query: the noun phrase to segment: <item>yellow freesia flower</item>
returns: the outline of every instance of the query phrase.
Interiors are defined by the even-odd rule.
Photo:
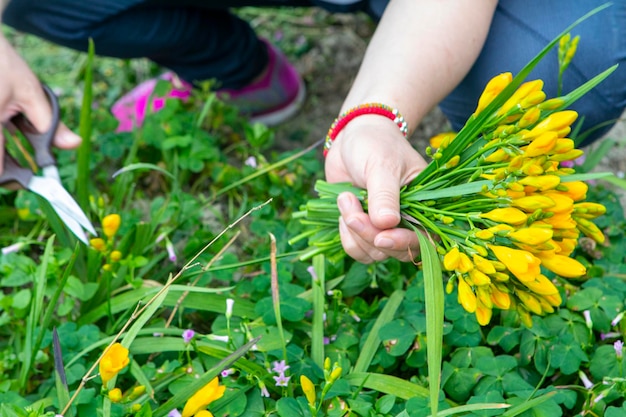
[[[499,308],[504,310],[508,310],[511,306],[511,302],[510,295],[506,292],[502,291],[495,285],[491,285],[491,298],[493,305]]]
[[[458,283],[458,300],[465,310],[470,313],[475,313],[477,305],[476,297],[471,288],[465,281],[464,279],[460,279]]]
[[[470,279],[475,286],[482,286],[490,284],[491,282],[490,278],[484,273],[475,268],[471,270],[470,270],[468,274]]]
[[[604,214],[605,214],[606,210],[605,206],[601,204],[590,202],[583,202],[581,203],[577,203],[573,205],[574,213],[576,217],[588,219],[592,219]]]
[[[517,122],[516,125],[518,128],[522,129],[534,124],[539,120],[541,113],[540,109],[537,107],[533,107],[526,111],[523,115]],[[520,102],[520,106],[529,105],[532,101],[545,99],[545,93],[541,92],[536,92],[532,94],[532,99],[530,95],[526,101]]]
[[[191,417],[195,415],[200,411],[206,407],[212,402],[222,397],[224,394],[226,387],[222,385],[219,385],[219,380],[217,376],[206,385],[199,390],[188,399],[181,414],[182,417]]]
[[[553,153],[563,154],[568,152],[574,149],[575,145],[573,140],[568,138],[558,138],[553,149]]]
[[[511,204],[514,206],[531,213],[539,209],[544,209],[549,208],[555,206],[555,202],[548,197],[543,195],[534,195],[515,199],[513,199]]]
[[[531,227],[521,228],[515,231],[511,232],[508,236],[515,241],[530,245],[539,245],[548,241],[553,238],[553,231],[547,228]]]
[[[537,105],[541,103],[545,100],[546,96],[545,92],[541,91],[535,91],[520,101],[520,106],[523,108],[529,108],[529,107]],[[539,106],[537,109],[540,110]]]
[[[496,269],[493,263],[487,259],[479,255],[475,254],[472,257],[476,269],[485,274],[496,274]]]
[[[570,110],[556,112],[551,114],[535,126],[523,139],[528,139],[536,137],[548,131],[557,131],[565,127],[569,127],[576,119],[578,115],[576,111]]]
[[[444,149],[454,140],[456,136],[456,132],[445,132],[436,135],[430,138],[430,146],[434,148],[439,148]]]
[[[550,295],[558,293],[556,286],[546,277],[542,274],[538,274],[534,281],[523,282],[524,285],[531,290],[536,294],[543,295]]]
[[[119,214],[111,214],[106,216],[102,220],[102,227],[104,235],[110,238],[114,236],[117,232],[120,226],[121,222],[121,218]]]
[[[111,390],[110,390],[108,394],[108,398],[109,398],[111,402],[116,403],[120,402],[122,399],[122,393],[120,389],[119,388],[115,388]]]
[[[533,281],[538,274],[540,274],[540,266],[541,262],[539,258],[528,252],[523,250],[509,248],[509,247],[493,245],[488,245],[498,260],[504,264],[510,272],[522,282],[529,281]]]
[[[444,268],[448,271],[452,271],[458,268],[460,260],[460,253],[458,247],[454,247],[449,251],[447,252],[443,259],[443,264]]]
[[[466,254],[461,252],[459,255],[459,263],[456,269],[458,271],[462,273],[466,273],[474,269],[474,265]]]
[[[476,318],[478,322],[481,326],[486,326],[490,322],[492,315],[492,309],[484,305],[479,301],[477,303],[475,314]]]
[[[580,157],[584,154],[584,153],[585,152],[579,149],[573,149],[569,151],[564,153],[554,154],[549,157],[549,160],[562,162],[563,161],[572,161]]]
[[[541,260],[541,264],[556,274],[566,278],[574,278],[582,276],[586,273],[586,268],[581,263],[574,259],[566,256],[550,253],[543,253],[537,255]]]
[[[588,237],[589,237],[598,243],[604,243],[605,237],[601,230],[592,222],[590,220],[583,218],[577,216],[572,219],[577,225],[578,229]]]
[[[315,407],[316,395],[315,387],[313,383],[309,378],[304,375],[301,375],[300,380],[301,386],[307,400],[310,406]]]
[[[523,178],[518,181],[519,184],[532,187],[537,190],[544,191],[553,189],[559,185],[561,180],[559,176],[555,175],[542,175],[540,176],[528,176]],[[529,190],[524,190],[527,192]]]
[[[477,107],[474,113],[476,115],[480,113],[486,107],[490,104],[493,100],[512,80],[512,75],[509,71],[498,75],[492,78],[487,84],[478,101]]]
[[[574,208],[574,202],[572,198],[567,195],[557,191],[548,191],[545,195],[552,200],[555,204],[554,206],[550,207],[547,211],[560,214],[563,213],[571,213]]]
[[[550,131],[542,134],[533,140],[526,148],[524,152],[525,156],[529,157],[533,157],[547,154],[552,151],[555,146],[557,142],[557,135],[554,131]]]
[[[574,202],[579,201],[585,199],[588,188],[587,184],[581,181],[574,181],[570,182],[562,183],[561,186],[565,189],[564,194],[570,197]]]
[[[519,104],[522,100],[530,94],[534,92],[542,90],[544,82],[540,80],[534,80],[523,83],[518,88],[503,105],[499,109],[496,114],[499,116],[501,116],[505,114],[515,106]]]
[[[516,294],[519,299],[526,308],[530,311],[538,315],[542,315],[543,313],[539,300],[529,293],[521,290],[517,289]]]
[[[509,224],[516,225],[526,222],[528,216],[520,210],[516,208],[512,207],[507,207],[505,208],[498,208],[494,209],[489,212],[480,214],[480,218],[485,218],[496,222]]]
[[[570,239],[566,238],[561,240],[553,240],[552,243],[558,247],[557,253],[564,256],[569,256],[573,252],[577,245],[577,239]]]
[[[104,386],[125,367],[129,364],[129,350],[119,343],[115,343],[107,349],[99,364],[99,372]]]
[[[195,417],[214,417],[212,413],[210,411],[206,410],[200,410],[199,412],[195,414]]]

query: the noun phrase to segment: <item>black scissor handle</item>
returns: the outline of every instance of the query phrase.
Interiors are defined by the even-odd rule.
[[[19,129],[33,147],[36,165],[41,168],[55,164],[56,162],[51,152],[51,146],[59,124],[60,114],[58,99],[52,90],[46,85],[42,83],[42,87],[47,97],[50,104],[52,117],[50,126],[46,132],[38,132],[32,124],[24,114],[18,114],[11,119],[11,123],[18,129]]]

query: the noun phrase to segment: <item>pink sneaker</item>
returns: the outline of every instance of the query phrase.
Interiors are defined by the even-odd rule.
[[[272,126],[282,123],[292,117],[300,108],[304,101],[306,93],[305,85],[297,71],[287,60],[283,53],[265,40],[261,40],[266,44],[269,57],[268,68],[262,79],[239,90],[222,89],[217,92],[219,97],[239,108],[242,113],[248,115],[251,122],[257,122]]]
[[[269,56],[267,72],[262,79],[239,90],[233,90],[225,89],[217,91],[218,96],[238,108],[244,114],[248,115],[251,122],[257,122],[272,126],[282,123],[294,115],[299,109],[304,101],[305,95],[305,86],[296,69],[289,63],[284,55],[267,41],[261,40],[266,44]],[[128,132],[143,124],[148,106],[148,102],[154,90],[158,79],[151,79],[142,83],[114,103],[111,110],[113,114],[119,121],[117,132]],[[185,100],[190,96],[192,85],[180,79],[174,73],[168,72],[159,77],[172,83],[172,89],[166,98],[178,98]],[[165,98],[152,98],[152,107],[151,111],[156,112],[163,108],[165,103]]]
[[[173,72],[168,72],[155,79],[150,79],[140,84],[113,104],[111,110],[113,114],[119,122],[116,132],[131,132],[134,128],[142,126],[148,106],[148,102],[159,79],[170,81],[172,85],[172,89],[168,94],[166,98],[177,98],[185,100],[191,95],[192,85],[178,78]],[[165,104],[165,97],[154,97],[152,100],[152,107],[151,111],[156,112],[162,109]]]

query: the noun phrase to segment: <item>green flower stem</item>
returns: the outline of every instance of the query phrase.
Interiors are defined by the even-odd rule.
[[[415,224],[408,218],[404,217],[404,220],[414,226],[419,226],[438,235],[442,240],[445,247],[449,249],[451,243],[447,235],[443,233],[439,227],[429,219],[425,216],[418,210],[409,210],[404,213],[409,217],[411,217],[419,223]]]

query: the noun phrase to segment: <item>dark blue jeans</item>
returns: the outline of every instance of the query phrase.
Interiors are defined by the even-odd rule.
[[[97,54],[122,58],[146,57],[174,71],[185,80],[217,79],[224,88],[241,88],[262,71],[267,62],[267,52],[249,25],[229,12],[227,8],[247,5],[264,6],[294,6],[321,5],[322,0],[26,0],[11,0],[3,15],[3,21],[19,30],[31,33],[62,45],[85,51],[88,38],[94,38]],[[479,95],[487,81],[496,74],[507,71],[515,74],[560,31],[605,0],[501,0],[497,8],[485,46],[473,67],[461,84],[440,104],[455,129],[459,129],[474,109]],[[626,57],[626,0],[613,0],[613,5],[576,27],[571,35],[582,35],[578,51],[564,78],[564,92],[568,92],[615,63],[624,64]],[[626,66],[622,65],[604,82],[572,106],[585,120],[583,131],[620,116],[626,104]],[[558,73],[556,51],[552,51],[529,77],[543,79],[548,98],[556,95]],[[375,19],[382,12],[386,0],[366,0],[357,5],[352,9],[369,11]],[[602,136],[612,126],[608,124],[589,136],[588,142]]]

